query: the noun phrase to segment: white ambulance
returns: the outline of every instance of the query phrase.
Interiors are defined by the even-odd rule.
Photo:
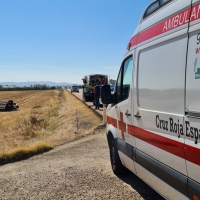
[[[115,174],[125,173],[125,167],[134,173],[152,187],[166,199],[180,200],[187,199],[200,200],[200,0],[157,0],[148,6],[141,18],[140,22],[129,43],[119,72],[114,94],[110,94],[109,88],[106,89],[102,88],[102,100],[104,104],[109,104],[107,107],[107,137],[110,150],[110,156],[112,168]]]

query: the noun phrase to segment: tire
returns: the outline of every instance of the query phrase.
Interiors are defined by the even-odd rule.
[[[113,139],[111,140],[110,140],[109,144],[110,152],[110,156],[111,166],[114,174],[116,175],[125,174],[127,173],[127,169],[122,165],[118,152],[117,147],[116,149],[116,145]]]
[[[84,96],[86,103],[88,101],[88,97]]]

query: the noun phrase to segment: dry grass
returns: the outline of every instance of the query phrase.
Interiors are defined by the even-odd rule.
[[[0,160],[6,156],[9,161],[11,157],[15,160],[14,152],[18,155],[20,151],[23,155],[23,151],[20,149],[26,149],[25,152],[28,152],[28,148],[32,152],[35,144],[42,141],[44,149],[48,146],[53,147],[75,139],[82,136],[93,132],[94,128],[101,123],[101,119],[94,115],[91,110],[87,108],[87,106],[77,99],[66,90],[54,90],[50,91],[28,91],[0,92],[0,100],[7,100],[11,99],[18,103],[20,107],[18,111],[6,112],[0,112]],[[77,119],[78,121],[78,134],[74,134],[77,129]],[[24,153],[26,158],[27,153]]]
[[[19,161],[37,154],[43,153],[52,149],[53,149],[53,147],[45,143],[39,142],[36,143],[26,147],[21,147],[17,148],[5,153],[0,154],[0,163],[1,165],[6,164],[12,162]]]

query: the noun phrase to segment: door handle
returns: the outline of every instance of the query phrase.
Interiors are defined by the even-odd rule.
[[[128,112],[128,110],[125,114],[127,116],[131,116],[130,112],[129,114]]]
[[[141,114],[140,116],[138,112],[135,116],[134,114],[134,116],[139,119],[141,118]]]

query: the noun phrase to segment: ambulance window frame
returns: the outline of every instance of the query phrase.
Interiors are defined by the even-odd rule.
[[[120,68],[118,75],[118,77],[116,83],[116,89],[115,102],[116,104],[120,102],[121,102],[121,98],[122,88],[121,90],[122,86],[121,88],[122,82],[122,75],[123,73],[122,72],[123,68],[122,70],[123,64]],[[120,85],[118,86],[119,81],[120,81]]]
[[[149,5],[145,12],[143,16],[143,20],[144,19],[153,13],[161,7],[160,2],[159,0],[158,0],[156,1],[155,1]],[[147,13],[151,7],[155,4],[159,3],[157,4],[159,4],[158,7],[154,9],[154,10],[147,14]]]
[[[125,64],[131,57],[132,59],[132,63],[133,61],[133,55],[128,55],[130,56],[126,57],[122,63],[122,64],[119,71],[118,76],[116,83],[116,91],[115,89],[116,93],[115,97],[116,101],[115,99],[115,104],[117,104],[127,99],[128,99],[130,92],[130,87],[129,85],[129,90],[128,94],[126,98],[122,98],[124,97],[123,92],[124,86],[123,88],[124,84],[123,86],[124,78],[124,70]],[[118,83],[120,79],[120,86],[118,86]],[[132,65],[132,71],[133,69],[133,63]],[[119,95],[118,93],[119,90]],[[131,83],[130,84],[131,86]]]
[[[169,1],[165,2],[162,0],[158,0],[156,1],[155,1],[148,6],[144,13],[143,18],[144,19],[159,9],[163,6],[167,4],[171,1],[173,0],[167,0]],[[156,9],[152,11],[148,14],[147,15],[148,10],[152,7],[153,4],[157,4],[155,3],[159,3],[159,5]]]
[[[163,1],[165,0],[160,0],[161,2],[162,7],[163,6],[171,1],[173,0],[166,0],[166,2]]]

